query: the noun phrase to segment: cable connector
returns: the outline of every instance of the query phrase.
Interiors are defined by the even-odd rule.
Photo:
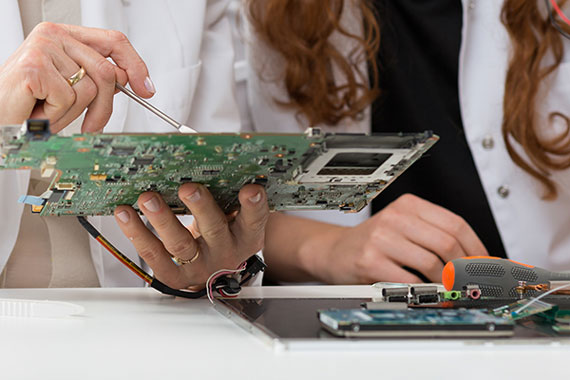
[[[251,274],[253,277],[261,271],[262,272],[266,269],[267,265],[266,265],[261,257],[256,254],[256,255],[251,256],[246,262],[246,267],[241,273],[243,277],[247,274]]]

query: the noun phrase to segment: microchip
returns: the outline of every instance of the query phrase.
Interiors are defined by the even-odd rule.
[[[267,184],[268,180],[267,178],[259,178],[259,177],[254,179],[253,184],[262,185],[260,186],[265,186]]]
[[[134,162],[133,160],[133,165],[137,166],[150,165],[154,161],[154,157],[152,156],[145,156],[141,157],[135,157]]]
[[[202,173],[202,175],[207,175],[212,176],[219,175],[220,171],[221,170],[203,170]]]
[[[279,159],[275,162],[274,173],[284,173],[291,167],[291,163],[289,159],[285,163],[283,159]]]
[[[111,155],[118,156],[126,156],[131,155],[135,152],[136,148],[137,147],[113,147],[111,153]]]

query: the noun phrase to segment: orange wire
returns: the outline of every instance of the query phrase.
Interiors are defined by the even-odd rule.
[[[152,282],[152,278],[147,274],[137,267],[126,258],[122,254],[117,251],[100,235],[96,239],[104,247],[116,258],[120,261],[144,281],[150,284]]]

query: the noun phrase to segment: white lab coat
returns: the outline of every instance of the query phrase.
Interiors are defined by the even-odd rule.
[[[500,20],[501,0],[463,0],[464,18],[460,59],[459,84],[460,105],[466,136],[508,256],[512,259],[555,270],[570,270],[570,171],[557,172],[553,176],[560,186],[559,198],[554,202],[541,200],[541,185],[513,163],[508,155],[501,135],[502,105],[510,42],[505,29]],[[267,102],[277,93],[274,86],[261,82],[250,74],[248,85],[251,116],[256,130],[279,132],[298,130],[294,115]],[[568,113],[570,97],[570,52],[554,76],[552,88],[546,89],[542,111],[544,115],[556,110]],[[302,216],[318,218],[326,222],[354,225],[360,222],[367,214],[346,216],[335,212],[303,212]],[[485,149],[482,144],[484,138],[493,138],[494,144],[493,149]],[[509,195],[504,198],[497,193],[500,186],[508,186]],[[553,129],[544,124],[544,131],[547,135]],[[557,123],[553,128],[560,130],[563,126]],[[570,51],[570,43],[566,41],[566,51]]]
[[[228,0],[194,0],[190,1],[148,0],[125,1],[117,0],[81,0],[82,24],[87,26],[118,30],[126,34],[147,64],[157,91],[151,102],[177,120],[200,131],[219,131],[234,132],[240,129],[239,114],[234,95],[233,51],[230,24],[224,16]],[[4,267],[13,248],[18,232],[23,206],[17,202],[18,196],[27,193],[29,173],[24,171],[0,171],[0,271]],[[113,114],[105,132],[174,132],[173,128],[119,93],[115,98]],[[140,286],[144,284],[95,242],[91,241],[92,256],[101,286]],[[4,62],[23,41],[23,33],[17,0],[4,0],[0,8],[0,62]],[[121,233],[112,217],[93,217],[92,221],[102,234],[133,260],[141,262],[131,244]]]

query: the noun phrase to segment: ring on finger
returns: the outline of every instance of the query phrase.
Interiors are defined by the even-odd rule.
[[[68,82],[70,86],[73,86],[78,82],[85,76],[86,72],[84,68],[83,67],[79,67],[81,68],[75,73],[67,79],[67,83]]]
[[[175,264],[179,266],[195,262],[199,257],[200,255],[200,250],[198,249],[195,255],[190,259],[183,259],[179,257],[175,256],[172,256],[172,260]]]

